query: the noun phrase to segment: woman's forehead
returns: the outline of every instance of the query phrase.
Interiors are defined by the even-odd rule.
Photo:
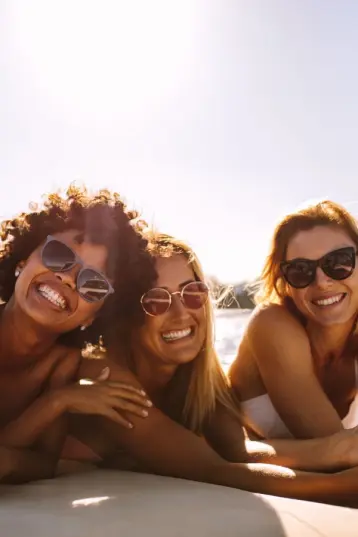
[[[158,257],[155,263],[158,276],[156,284],[158,287],[177,288],[185,282],[194,279],[194,272],[190,263],[184,254],[175,254],[168,258],[162,257]]]
[[[107,246],[101,244],[97,244],[91,241],[91,238],[82,231],[74,229],[72,229],[52,234],[52,237],[68,245],[81,259],[83,263],[103,271],[106,269],[109,255]]]
[[[286,258],[289,259],[299,258],[318,259],[330,251],[347,246],[354,246],[354,242],[345,230],[341,228],[333,226],[317,226],[309,230],[301,231],[295,234],[289,242],[288,245]]]

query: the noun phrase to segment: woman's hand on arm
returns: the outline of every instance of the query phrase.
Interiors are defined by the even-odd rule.
[[[249,323],[245,336],[252,353],[256,361],[261,377],[274,406],[293,436],[297,438],[311,438],[328,436],[342,429],[341,419],[321,387],[314,370],[310,344],[304,327],[284,308],[280,306],[272,306],[265,309],[258,310]],[[231,381],[235,384],[235,377]]]
[[[94,415],[107,417],[123,427],[131,427],[130,417],[132,413],[142,417],[146,417],[150,403],[141,388],[135,388],[125,383],[104,381],[103,367],[98,376],[98,380],[86,380],[51,389],[38,398],[18,417],[0,431],[0,445],[11,447],[32,447],[48,428],[67,413]],[[123,416],[122,411],[129,413],[128,419]]]

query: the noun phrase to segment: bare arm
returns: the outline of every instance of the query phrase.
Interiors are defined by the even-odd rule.
[[[54,473],[54,466],[51,459],[48,459],[44,456],[30,450],[20,450],[3,447],[0,447],[0,483],[6,483],[11,484],[22,483],[36,479],[44,479],[53,477]]]
[[[358,473],[353,471],[353,476],[344,474],[344,478],[339,474],[330,475],[296,472],[276,466],[263,464],[230,463],[221,458],[207,443],[203,438],[197,436],[171,420],[153,407],[145,421],[133,416],[134,429],[130,430],[123,429],[104,419],[103,426],[118,448],[124,449],[143,465],[149,471],[157,474],[217,484],[250,491],[302,499],[340,503],[353,502],[358,490]],[[136,381],[135,377],[128,372],[126,380],[135,386]],[[345,490],[341,486],[341,479],[345,485]]]
[[[252,441],[245,437],[240,422],[222,406],[218,406],[210,422],[205,429],[205,436],[213,448],[226,460],[233,462],[252,462],[273,464],[294,469],[318,471],[329,471],[338,470],[358,465],[358,429],[344,430],[329,437],[303,440],[287,439]]]
[[[250,321],[244,336],[245,341],[257,364],[263,382],[275,408],[292,434],[297,438],[305,438],[326,437],[342,429],[342,424],[339,416],[323,390],[315,374],[310,345],[306,332],[299,322],[284,308],[280,306],[271,306],[266,309],[258,310]],[[240,395],[240,350],[235,364],[231,368],[230,375],[233,386]]]
[[[49,392],[40,397],[17,418],[8,424],[0,433],[0,445],[16,448],[31,447],[38,441],[41,436],[63,413],[63,408],[57,402],[56,398],[54,398],[52,392]]]
[[[65,409],[59,403],[57,397],[53,397],[56,390],[63,388],[74,381],[81,359],[80,350],[57,346],[48,355],[37,367],[33,369],[33,374],[46,381],[46,391],[34,400],[32,404],[16,419],[7,424],[0,432],[0,445],[17,448],[32,447],[36,444],[37,450],[52,453],[57,452],[60,448],[59,444],[63,441],[66,429],[64,415]]]
[[[339,447],[339,440],[333,436],[326,438],[322,438],[303,440],[267,440],[259,442],[248,440],[245,443],[246,451],[249,462],[266,463],[290,467],[288,468],[310,471],[336,471],[351,466],[350,461],[350,450]],[[358,451],[358,437],[355,443],[357,444],[356,451]]]

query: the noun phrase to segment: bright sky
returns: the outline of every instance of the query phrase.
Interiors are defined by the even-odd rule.
[[[39,200],[42,193],[79,179],[92,187],[114,187],[162,230],[186,238],[199,253],[206,272],[231,282],[258,275],[277,219],[309,198],[331,197],[358,214],[358,79],[356,66],[358,47],[358,2],[330,0],[96,0],[30,0],[3,0],[0,4],[0,214],[4,217],[25,209],[31,200]]]

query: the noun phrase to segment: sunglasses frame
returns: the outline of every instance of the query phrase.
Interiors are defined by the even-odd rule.
[[[203,307],[206,303],[208,299],[209,293],[209,288],[205,282],[199,281],[194,281],[186,284],[180,291],[176,291],[172,293],[166,289],[162,287],[155,287],[151,289],[142,295],[140,301],[142,308],[146,315],[153,317],[157,317],[166,313],[169,311],[172,304],[172,296],[176,295],[180,295],[180,300],[183,305],[186,309],[195,309],[197,310]],[[143,301],[145,297],[149,292],[154,290],[159,290],[164,291],[168,294],[169,298],[168,307],[164,312],[157,314],[152,314],[147,311],[143,305]],[[186,287],[196,283],[200,283],[206,286],[206,298],[204,303],[198,308],[191,308],[187,307],[184,301],[183,295]]]
[[[317,268],[319,267],[325,274],[327,276],[333,280],[338,281],[342,281],[346,279],[351,276],[356,266],[356,260],[357,252],[354,246],[348,246],[342,248],[336,249],[326,253],[322,257],[317,260],[313,260],[305,258],[297,258],[290,261],[285,261],[280,263],[280,267],[281,273],[285,281],[292,287],[296,289],[303,289],[307,287],[313,283],[316,278]],[[341,278],[334,278],[331,274],[327,273],[327,267],[325,267],[324,261],[327,256],[344,251],[350,254],[352,263],[351,272],[347,275]],[[292,262],[303,261],[309,264],[313,271],[312,276],[310,280],[307,284],[300,286],[293,285],[287,278],[287,270],[292,264]]]
[[[106,299],[109,295],[114,293],[115,291],[113,287],[108,279],[102,272],[95,268],[88,265],[84,265],[83,261],[73,249],[68,245],[64,242],[57,238],[50,235],[48,235],[44,244],[41,250],[41,261],[44,266],[49,270],[54,273],[59,272],[59,273],[71,271],[78,264],[81,268],[76,276],[76,290],[80,297],[84,300],[89,303],[94,303],[99,302]],[[79,291],[78,286],[78,281],[82,272],[86,270],[90,270],[102,277],[104,281],[108,284],[108,291],[104,296],[97,300],[91,300],[84,296],[84,294]],[[66,247],[73,254],[74,258],[74,262],[69,266],[64,269],[60,270],[52,270],[44,261],[44,251],[46,247],[50,242],[57,242]]]

